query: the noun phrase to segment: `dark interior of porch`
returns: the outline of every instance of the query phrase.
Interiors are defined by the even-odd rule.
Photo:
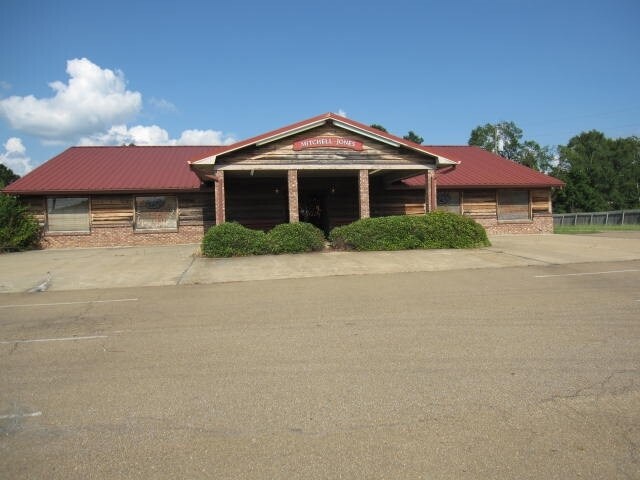
[[[286,171],[244,171],[242,172],[227,172],[225,176],[226,221],[234,221],[253,229],[268,230],[279,224],[289,222],[289,195]],[[299,220],[314,224],[326,233],[337,226],[348,224],[360,218],[359,207],[358,171],[344,170],[325,171],[298,170],[298,206]],[[423,188],[414,189],[398,187],[393,180],[402,174],[398,172],[376,172],[369,176],[369,199],[371,216],[379,216],[413,214],[421,214],[425,212],[425,192]]]

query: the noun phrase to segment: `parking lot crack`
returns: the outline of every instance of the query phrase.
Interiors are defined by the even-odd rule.
[[[181,285],[182,282],[193,265],[197,256],[193,255],[192,256],[191,260],[189,264],[179,277],[176,283],[176,285]]]
[[[536,265],[540,264],[541,265],[549,266],[558,265],[557,263],[549,262],[540,259],[506,252],[502,250],[487,249],[495,253],[500,254],[511,257],[522,259],[527,261],[531,261],[536,262]]]
[[[559,400],[571,400],[579,398],[596,397],[605,394],[615,396],[627,394],[635,389],[638,370],[632,369],[618,370],[611,373],[601,380],[584,387],[576,389],[574,392],[567,394],[561,394],[553,395],[542,400],[542,403],[551,402]]]

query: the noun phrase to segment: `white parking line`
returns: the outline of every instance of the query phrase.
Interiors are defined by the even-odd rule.
[[[14,340],[0,341],[0,344],[30,343],[42,342],[61,341],[86,340],[104,338],[108,338],[108,335],[96,335],[94,336],[86,336],[55,338],[41,339],[19,340]]]
[[[124,299],[98,300],[87,301],[65,302],[50,303],[28,304],[20,304],[4,305],[0,305],[0,308],[12,308],[27,307],[48,306],[71,305],[87,304],[102,303],[106,303],[127,302],[138,301],[138,298],[128,298]]]
[[[542,275],[537,275],[533,278],[548,278],[552,277],[575,276],[597,275],[608,274],[622,273],[633,272],[640,272],[640,269],[630,269],[626,270],[607,271],[597,272],[573,273],[568,274],[564,274]]]
[[[41,416],[42,412],[38,411],[38,412],[29,413],[21,414],[14,414],[0,415],[0,420],[3,419],[12,419],[17,418],[32,417]]]

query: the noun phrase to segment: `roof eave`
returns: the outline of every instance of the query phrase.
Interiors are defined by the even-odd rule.
[[[279,140],[288,136],[303,132],[318,127],[327,121],[327,117],[307,124],[290,129],[256,141],[246,143],[244,142],[239,142],[236,147],[232,146],[219,153],[190,163],[196,165],[213,165],[219,155],[226,154],[251,146],[260,146]]]
[[[242,141],[216,154],[191,162],[192,165],[214,165],[219,156],[228,154],[247,147],[265,145],[299,133],[313,129],[326,123],[331,122],[336,126],[388,145],[398,148],[403,147],[418,153],[425,154],[435,159],[436,167],[445,167],[459,164],[459,162],[454,161],[442,156],[432,153],[419,145],[412,145],[412,142],[393,138],[390,134],[383,132],[377,133],[350,122],[345,117],[337,117],[332,114],[325,114],[321,118],[315,117],[305,124],[296,126],[263,138],[259,138],[254,141]]]
[[[457,188],[477,189],[492,188],[526,188],[530,189],[541,188],[560,188],[564,186],[564,184],[560,185],[556,184],[552,185],[548,184],[517,183],[518,184],[448,184],[438,183],[438,189]]]
[[[39,196],[62,195],[91,195],[114,194],[125,194],[142,193],[147,194],[165,192],[194,192],[211,190],[211,188],[204,185],[196,187],[164,187],[132,188],[94,189],[81,188],[83,189],[60,189],[56,190],[52,189],[37,190],[25,190],[6,192],[7,195],[24,196]]]

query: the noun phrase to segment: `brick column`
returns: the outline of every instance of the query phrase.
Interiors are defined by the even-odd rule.
[[[437,182],[436,171],[434,170],[430,170],[429,173],[431,177],[430,187],[431,191],[431,211],[435,211],[437,208]]]
[[[359,170],[359,206],[360,218],[370,218],[370,207],[369,184],[369,174],[368,170]]]
[[[425,213],[433,211],[433,194],[432,196],[433,188],[433,175],[431,170],[428,170],[425,174]]]
[[[216,173],[215,188],[215,215],[216,225],[219,225],[225,222],[226,211],[225,206],[225,198],[224,175],[224,171],[221,170]]]
[[[298,179],[297,170],[287,170],[288,180],[288,197],[289,219],[289,223],[295,223],[299,222],[299,210],[298,187]]]

